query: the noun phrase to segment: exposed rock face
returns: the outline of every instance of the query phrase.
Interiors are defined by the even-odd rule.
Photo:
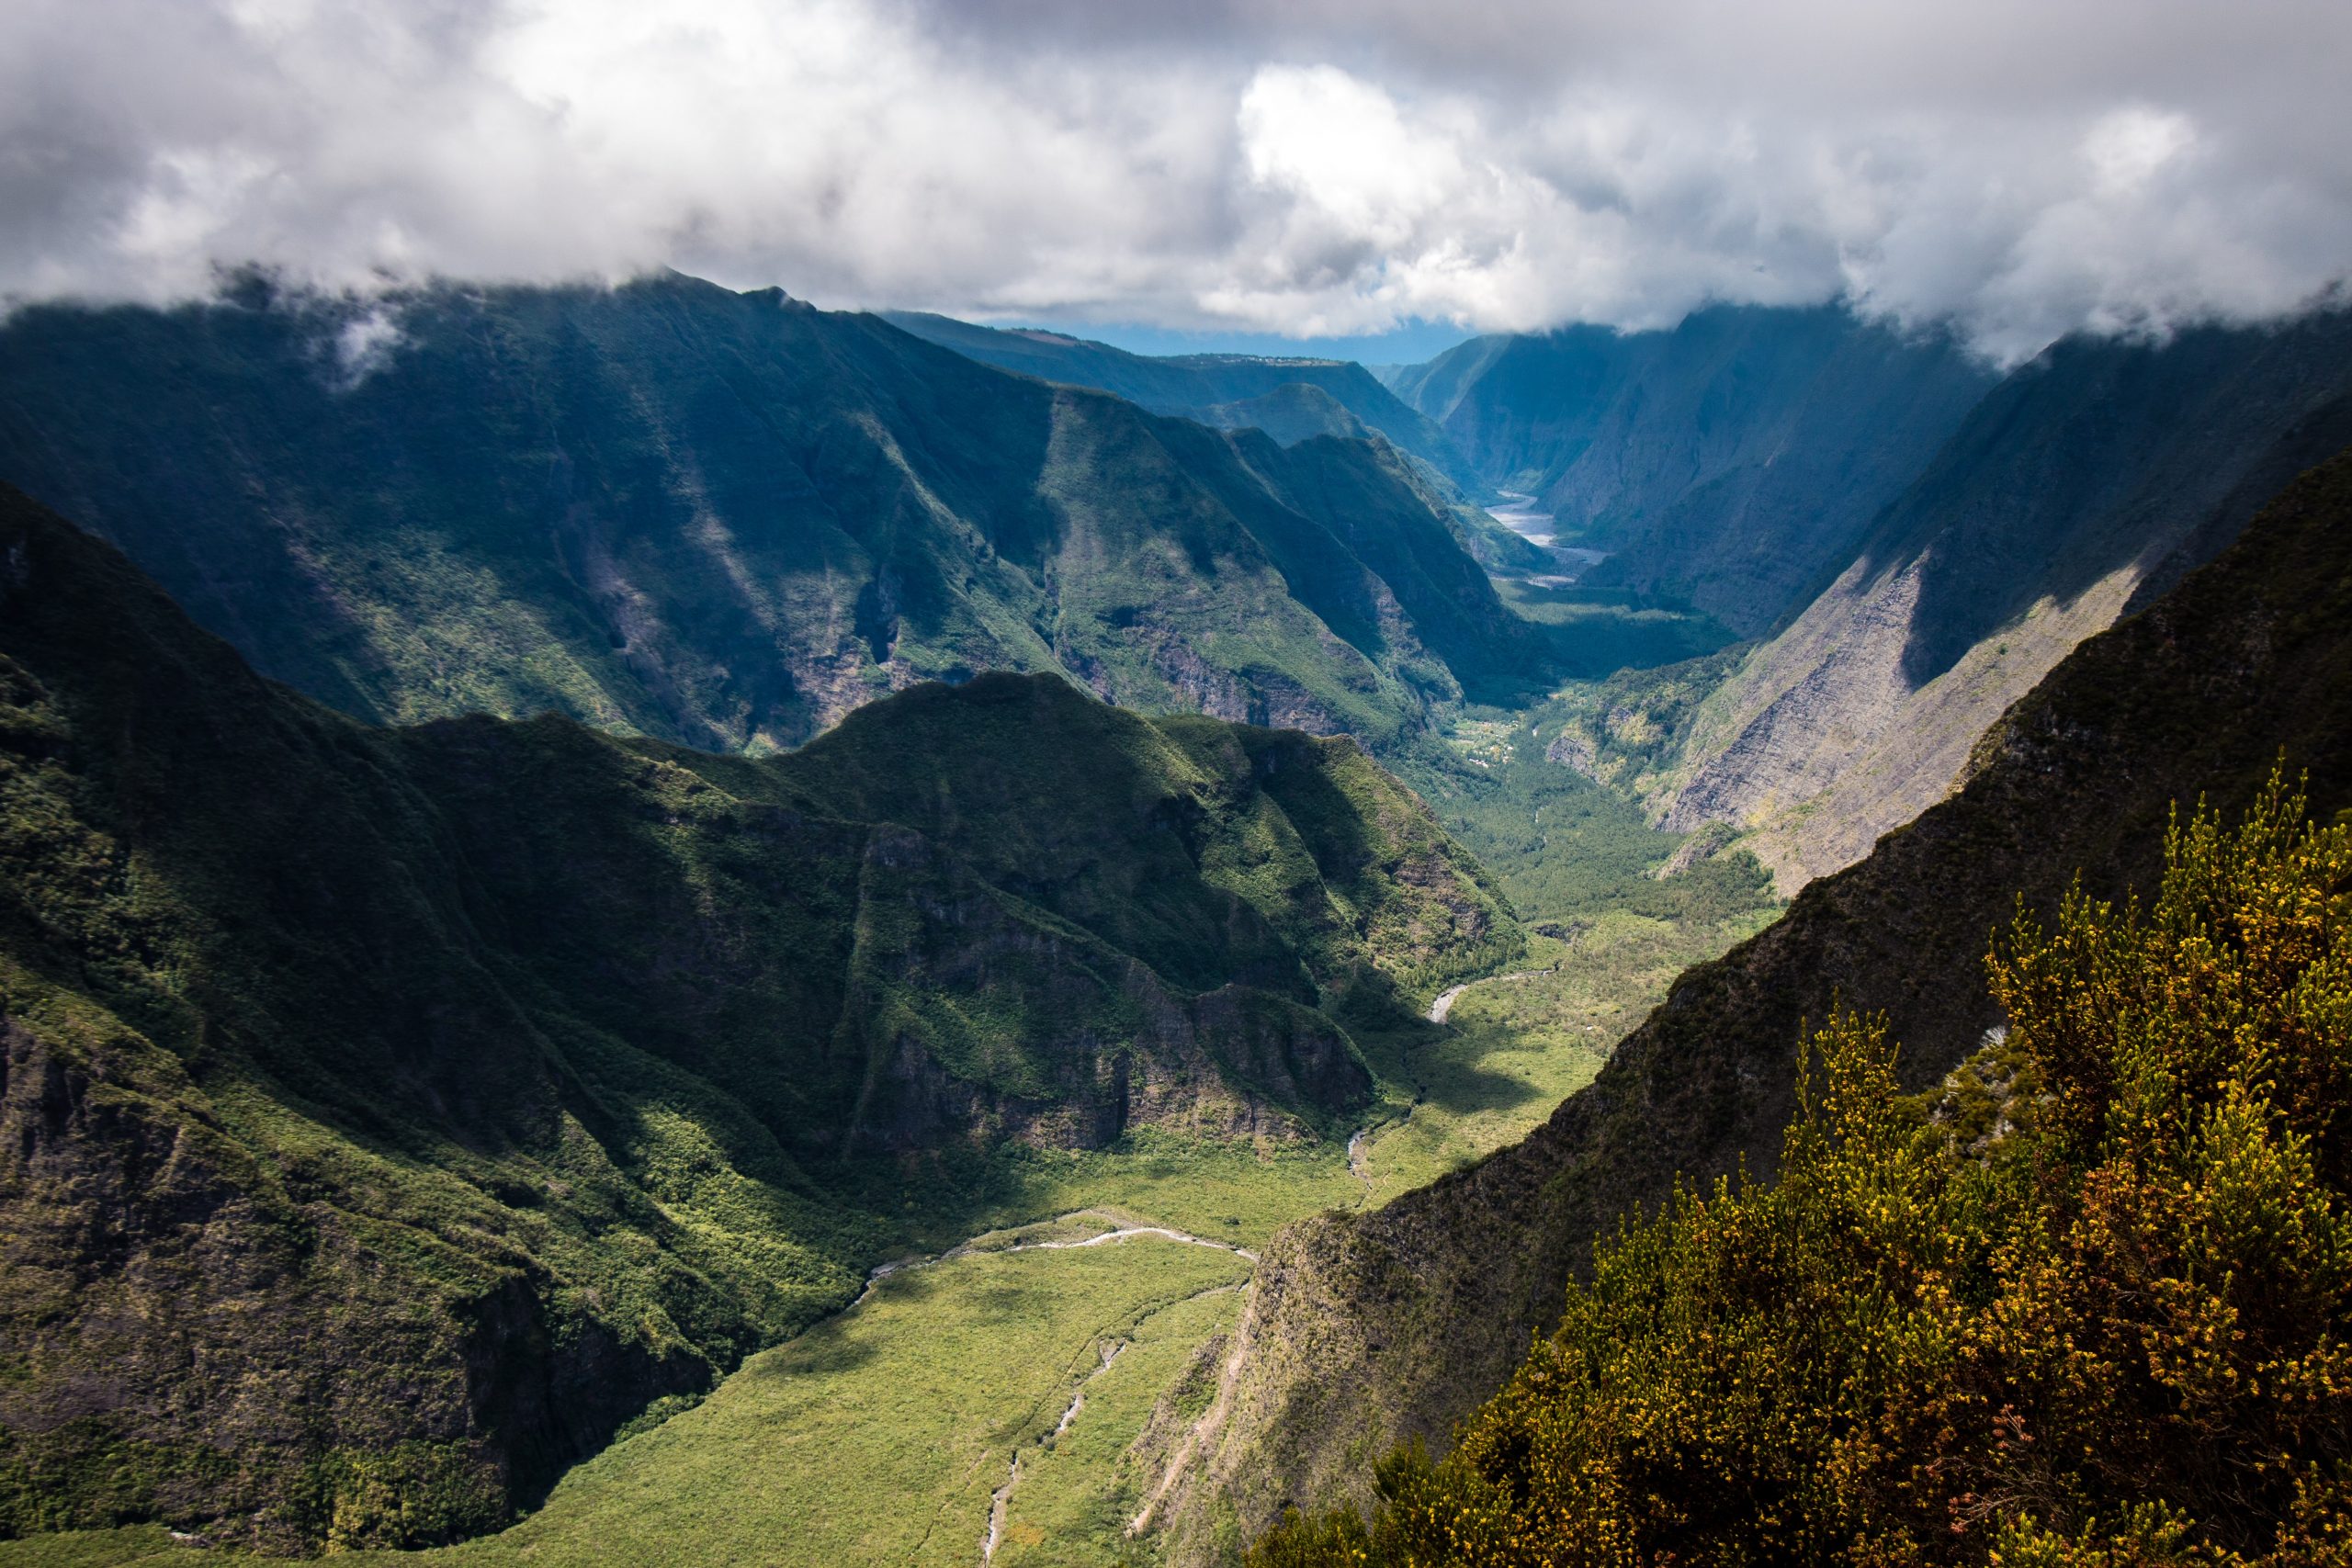
[[[1646,790],[1662,825],[1681,831],[1713,821],[1736,826],[1787,893],[1860,859],[1881,834],[1908,820],[1951,788],[1979,731],[2077,646],[2222,547],[2267,494],[2352,437],[2352,314],[2337,310],[2274,331],[2200,331],[2160,346],[2064,342],[1988,396],[1931,468],[1889,512],[1862,552],[1787,628],[1756,649],[1699,710],[1676,765]]]
[[[2092,892],[2116,896],[2154,873],[2172,805],[2205,796],[2225,808],[2248,797],[2278,758],[2310,773],[2313,807],[2322,816],[2352,802],[2352,453],[2304,477],[2245,529],[2241,541],[2150,609],[2076,648],[1972,750],[1958,793],[1882,840],[1860,864],[1810,884],[1780,921],[1720,961],[1693,969],[1585,1089],[1525,1142],[1367,1214],[1322,1216],[1290,1228],[1265,1252],[1204,1421],[1153,1438],[1162,1484],[1152,1512],[1181,1562],[1216,1562],[1226,1541],[1265,1527],[1283,1505],[1362,1497],[1373,1457],[1410,1436],[1442,1444],[1453,1424],[1504,1383],[1530,1339],[1555,1323],[1564,1285],[1621,1214],[1655,1206],[1678,1179],[1706,1182],[1737,1166],[1768,1175],[1792,1104],[1793,1067],[1802,1033],[1838,1005],[1888,1014],[1908,1082],[1923,1085],[1951,1068],[1997,1019],[1980,976],[1987,936],[2024,898],[2047,909],[2080,867]]]
[[[1564,729],[1545,749],[1545,759],[1588,777],[1596,777],[1599,761],[1597,746],[1589,737]]]
[[[1744,843],[1772,871],[1784,896],[1862,857],[1881,835],[1914,817],[1950,788],[1986,720],[2045,675],[2072,649],[2120,616],[2143,574],[2139,562],[2120,568],[2068,604],[2041,603],[1920,687],[1904,678],[1904,652],[1915,627],[1923,579],[1937,564],[1931,556],[1868,582],[1870,567],[1858,562],[1786,632],[1760,649],[1702,710],[1689,744],[1689,782],[1671,796],[1658,824],[1678,832],[1724,823],[1749,832]]]

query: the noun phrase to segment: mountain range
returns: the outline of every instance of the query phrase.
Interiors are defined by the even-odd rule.
[[[1318,434],[1354,435],[1373,432],[1474,494],[1482,489],[1478,471],[1442,427],[1352,361],[1225,354],[1150,356],[1054,332],[981,327],[939,315],[917,312],[884,312],[884,319],[912,334],[980,361],[1052,382],[1106,390],[1159,413],[1193,419],[1218,428],[1262,427],[1285,446]]]
[[[372,728],[257,676],[112,550],[17,494],[0,493],[0,1528],[11,1533],[160,1516],[273,1550],[429,1543],[493,1528],[656,1399],[694,1394],[750,1353],[842,1306],[876,1258],[980,1208],[994,1148],[1093,1149],[1140,1131],[1249,1149],[1336,1135],[1373,1087],[1351,1031],[1405,1020],[1431,989],[1510,961],[1522,939],[1473,862],[1351,741],[1119,711],[1046,674],[924,685],[872,705],[790,757],[752,761],[600,733],[559,716]]]
[[[1715,308],[1695,311],[1671,331],[1621,333],[1597,326],[1474,339],[1398,376],[1395,389],[1449,435],[1486,482],[1531,496],[1537,510],[1552,514],[1562,541],[1609,555],[1583,581],[1697,608],[1747,637],[1771,632],[1848,560],[1877,516],[1928,463],[1998,378],[1944,335],[1913,337],[1837,309]]]
[[[273,1551],[434,1544],[501,1528],[572,1466],[856,1299],[877,1264],[1042,1213],[1051,1162],[1220,1150],[1266,1182],[1315,1156],[1368,1206],[1295,1224],[1262,1253],[1238,1318],[1198,1347],[1115,1470],[1145,1549],[1180,1563],[1226,1561],[1286,1506],[1363,1500],[1390,1444],[1435,1441],[1505,1382],[1611,1222],[1742,1163],[1769,1175],[1805,1026],[1837,1003],[1888,1014],[1915,1086],[1937,1079],[1999,1022],[1977,973],[1986,931],[2015,905],[2144,883],[2175,802],[2242,802],[2282,754],[2329,811],[2352,796],[2352,311],[2141,340],[2073,338],[2009,370],[1841,310],[1705,309],[1670,331],[1485,337],[1379,380],[1347,362],[1218,355],[1157,360],[1056,333],[836,311],[666,274],[613,288],[432,286],[359,301],[292,293],[257,274],[198,306],[21,308],[2,323],[0,614],[0,1535],[157,1517]],[[1566,1021],[1514,1015],[1431,1102],[1427,1063],[1465,985],[1558,976],[1597,945],[1757,931],[1765,870],[1793,902],[1757,937],[1685,976],[1533,1136],[1498,1149],[1517,1054],[1562,1051]],[[1407,1144],[1449,1116],[1491,1154],[1375,1209],[1375,1134]],[[1468,503],[1512,496],[1530,542]]]
[[[1055,671],[1124,705],[1253,719],[1385,743],[1426,724],[1430,703],[1513,694],[1542,681],[1543,637],[1506,610],[1465,547],[1464,525],[1417,467],[1385,445],[1324,436],[1285,446],[1252,427],[1218,432],[1111,397],[997,371],[866,316],[820,313],[773,290],[741,295],[672,274],[618,288],[428,289],[361,309],[283,296],[257,278],[218,302],[173,310],[27,308],[0,326],[0,476],[119,545],[203,624],[232,641],[263,671],[356,716],[383,722],[553,709],[604,728],[752,753],[797,746],[868,700],[925,679],[960,680],[985,670]]]
[[[2064,340],[1987,391],[1793,617],[1720,671],[1701,702],[1690,702],[1686,682],[1627,677],[1590,694],[1558,754],[1634,792],[1662,826],[1682,832],[1725,823],[1776,873],[1784,893],[1852,863],[1951,789],[1979,733],[2082,640],[2154,598],[2229,542],[2259,504],[2296,474],[2352,441],[2352,313],[2336,309],[2268,329],[2198,328],[2159,343]]]
[[[616,289],[425,289],[372,308],[283,296],[257,278],[219,302],[166,311],[40,307],[0,325],[0,474],[110,538],[266,672],[375,722],[555,709],[605,728],[752,753],[797,745],[889,690],[997,669],[1057,671],[1120,705],[1351,734],[1386,757],[1419,751],[1465,705],[1517,708],[1573,676],[1556,757],[1631,796],[1668,832],[1737,836],[1792,894],[1943,795],[1976,734],[2076,643],[2222,547],[2261,496],[2352,434],[2352,312],[2323,310],[2277,328],[2199,328],[2162,341],[2068,340],[2002,376],[1939,336],[1909,336],[1839,310],[1708,309],[1669,332],[1481,338],[1396,376],[1395,394],[1348,363],[1210,355],[1160,361],[1059,335],[812,310],[774,290],[741,295],[670,274]],[[1536,495],[1569,559],[1507,534],[1438,476]],[[1755,640],[1699,672],[1610,676],[1719,647],[1718,624]]]

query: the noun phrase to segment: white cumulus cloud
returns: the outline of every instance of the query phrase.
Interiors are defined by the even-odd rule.
[[[1847,301],[1905,322],[1951,322],[1991,355],[2013,358],[2069,330],[2159,332],[2190,319],[2254,320],[2297,309],[2352,269],[2352,131],[2340,85],[2352,69],[2352,8],[2335,0],[1767,0],[1731,8],[1705,0],[1500,0],[1445,8],[1398,0],[1199,0],[1152,7],[1035,0],[12,0],[0,19],[0,297],[182,299],[211,289],[223,268],[258,263],[323,288],[366,292],[389,280],[617,277],[662,264],[838,303],[1310,334],[1370,333],[1413,316],[1513,331],[1577,321],[1657,326],[1705,301]]]

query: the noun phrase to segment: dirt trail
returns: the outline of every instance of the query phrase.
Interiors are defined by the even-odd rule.
[[[1022,1242],[997,1247],[982,1247],[976,1245],[998,1230],[980,1234],[944,1252],[928,1257],[888,1262],[872,1269],[861,1294],[842,1311],[854,1312],[871,1297],[883,1280],[901,1271],[922,1269],[976,1256],[998,1256],[1027,1251],[1084,1248],[1124,1241],[1136,1236],[1156,1236],[1175,1242],[1226,1251],[1254,1263],[1259,1257],[1254,1251],[1225,1242],[1199,1236],[1170,1227],[1150,1224],[1121,1224],[1114,1221],[1113,1229],[1078,1239]],[[1097,1210],[1082,1210],[1057,1216],[1054,1223],[1065,1223],[1091,1216],[1105,1217]]]
[[[1476,985],[1535,976],[1557,972],[1555,965],[1540,969],[1508,973],[1500,976],[1491,976],[1456,985],[1441,993],[1431,1004],[1427,1016],[1430,1022],[1441,1024],[1446,1022],[1454,1001],[1464,992]]]

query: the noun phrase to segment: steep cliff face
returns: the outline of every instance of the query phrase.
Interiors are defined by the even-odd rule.
[[[1686,832],[1712,821],[1740,828],[1787,893],[1861,857],[1879,835],[1908,820],[1949,790],[1981,728],[2079,644],[2222,548],[2267,495],[2352,437],[2352,315],[2338,310],[2274,331],[2199,330],[2160,345],[2066,341],[1985,398],[1932,465],[1889,511],[1858,555],[1790,626],[1751,653],[1693,716],[1676,763],[1648,783],[1646,794],[1663,826]]]
[[[226,301],[169,311],[32,308],[0,326],[0,476],[108,537],[266,673],[371,721],[560,710],[596,726],[753,753],[797,745],[861,704],[922,680],[1001,669],[1069,673],[1130,706],[1265,717],[1382,740],[1418,724],[1431,700],[1517,679],[1541,654],[1464,552],[1456,521],[1393,448],[1351,440],[1317,461],[1351,496],[1347,538],[1255,477],[1286,460],[1260,435],[1218,436],[1113,398],[1009,375],[863,316],[820,313],[773,290],[741,295],[673,275],[614,289],[430,289],[389,299],[374,313],[251,288]],[[1293,593],[1287,575],[1302,555],[1313,562],[1312,603]],[[1392,581],[1373,556],[1415,568]]]
[[[1705,1181],[1740,1163],[1767,1173],[1792,1105],[1792,1074],[1802,1031],[1838,1005],[1887,1014],[1914,1085],[1945,1073],[1997,1020],[1980,976],[1988,933],[2016,905],[2052,906],[2079,868],[2092,892],[2116,896],[2151,874],[2173,803],[2206,796],[2225,808],[2247,797],[2278,758],[2309,772],[2313,807],[2323,814],[2352,803],[2352,453],[2306,474],[2248,525],[2236,544],[2147,610],[2079,646],[1978,741],[1960,789],[1846,871],[1813,883],[1773,926],[1723,959],[1690,971],[1598,1077],[1526,1142],[1368,1214],[1318,1217],[1284,1231],[1263,1258],[1242,1323],[1215,1354],[1218,1388],[1202,1421],[1163,1420],[1146,1460],[1159,1479],[1152,1511],[1181,1562],[1216,1562],[1230,1542],[1268,1524],[1283,1505],[1359,1496],[1372,1458],[1409,1436],[1442,1444],[1451,1424],[1501,1385],[1533,1335],[1553,1325],[1564,1283],[1618,1215],[1656,1204],[1678,1179]]]
[[[1371,1088],[1348,1023],[1394,1018],[1403,999],[1508,955],[1519,939],[1478,871],[1354,743],[1114,711],[1051,677],[990,676],[880,702],[793,757],[758,761],[611,738],[554,716],[373,729],[272,684],[187,620],[117,553],[14,494],[0,493],[0,1531],[156,1517],[267,1547],[418,1544],[487,1529],[656,1397],[697,1392],[743,1356],[842,1304],[876,1253],[907,1236],[909,1184],[949,1187],[1002,1142],[1095,1148],[1131,1130],[1265,1143],[1328,1135]]]
[[[1448,432],[1491,480],[1537,496],[1570,543],[1610,553],[1582,581],[1698,607],[1745,637],[1764,634],[1798,609],[1820,578],[1846,563],[1878,513],[1923,468],[1996,378],[1944,339],[1912,339],[1832,309],[1723,308],[1696,311],[1672,331],[1622,334],[1584,327],[1549,334],[1476,340],[1412,372],[1399,389]]]

